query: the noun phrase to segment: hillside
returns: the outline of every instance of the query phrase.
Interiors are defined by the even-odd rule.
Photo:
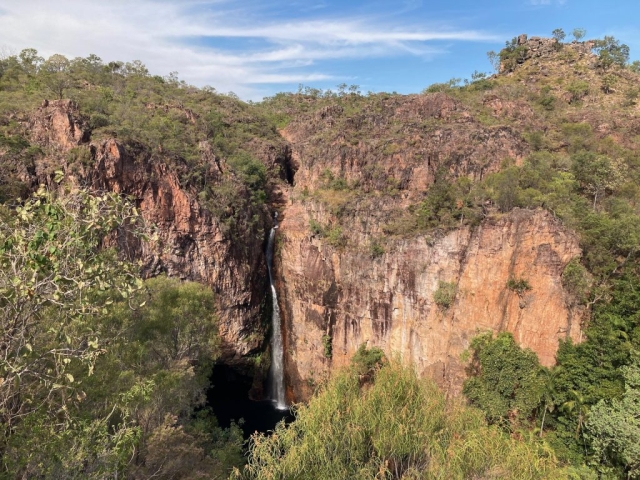
[[[559,464],[593,464],[602,475],[635,475],[640,461],[633,449],[635,430],[622,440],[586,412],[620,408],[627,392],[636,392],[631,375],[637,366],[640,220],[640,110],[637,65],[627,65],[623,48],[613,39],[561,44],[553,39],[521,36],[506,44],[497,74],[431,85],[418,95],[366,94],[340,86],[336,92],[305,88],[250,104],[209,89],[196,89],[173,77],[150,76],[141,62],[104,64],[97,56],[69,60],[57,54],[45,61],[32,49],[0,61],[0,215],[8,233],[25,198],[42,184],[61,199],[79,187],[97,194],[111,191],[128,197],[148,232],[142,236],[122,225],[91,247],[116,247],[121,261],[137,262],[138,275],[147,280],[162,274],[208,285],[215,294],[216,349],[206,362],[195,353],[175,359],[172,370],[216,360],[253,379],[252,398],[266,398],[271,309],[265,250],[275,211],[278,215],[274,268],[276,289],[283,322],[285,380],[288,402],[306,401],[367,345],[432,380],[452,396],[462,395],[515,438],[535,431],[552,448]],[[3,274],[3,302],[12,302],[13,277]],[[191,425],[192,408],[175,413],[178,425]],[[14,342],[6,316],[3,344]],[[145,436],[169,427],[158,420]]]

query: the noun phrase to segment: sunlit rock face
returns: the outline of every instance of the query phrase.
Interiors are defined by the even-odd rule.
[[[432,378],[453,393],[458,391],[464,378],[464,365],[461,356],[476,332],[488,330],[512,332],[519,344],[536,351],[543,366],[554,364],[559,339],[571,338],[579,342],[582,311],[571,307],[561,283],[561,273],[570,259],[580,254],[577,241],[553,216],[543,211],[516,210],[500,218],[487,220],[473,230],[467,227],[454,230],[437,239],[428,241],[421,237],[398,241],[381,257],[374,259],[364,250],[338,251],[308,233],[309,212],[303,204],[289,207],[281,228],[283,246],[279,272],[281,297],[284,307],[287,361],[291,395],[297,398],[306,398],[314,384],[332,371],[347,364],[362,342],[382,348],[387,354],[415,367],[417,371]],[[441,280],[456,285],[456,297],[448,308],[437,305],[433,297]],[[508,288],[508,280],[525,278],[532,289],[519,293]],[[332,358],[325,357],[323,336],[332,337]]]
[[[419,234],[387,235],[384,227],[422,199],[441,171],[451,178],[467,177],[474,182],[501,168],[505,161],[519,164],[529,151],[518,130],[500,126],[486,126],[454,99],[439,93],[427,95],[388,98],[361,116],[344,118],[344,110],[331,107],[295,120],[282,133],[290,143],[297,174],[281,219],[279,256],[275,267],[284,325],[287,380],[291,399],[306,399],[320,380],[348,363],[360,345],[377,346],[435,380],[452,393],[458,393],[465,376],[465,362],[460,358],[475,334],[487,330],[512,332],[520,345],[535,350],[543,365],[553,365],[560,338],[580,341],[583,310],[574,306],[562,286],[561,277],[567,262],[581,254],[577,239],[550,212],[516,209],[506,215],[490,210],[477,226],[466,225]],[[344,244],[336,247],[325,236],[313,233],[310,224],[333,225],[339,214]],[[313,193],[327,184],[327,178],[342,178],[359,189],[357,197],[348,197],[349,192]],[[442,281],[455,285],[455,296],[448,309],[436,304],[433,297]],[[531,112],[514,105],[498,104],[487,96],[489,107],[524,118]],[[525,279],[532,289],[518,292],[507,287],[510,279]],[[384,239],[384,252],[372,257],[369,246],[376,239]],[[332,344],[327,356],[327,342]]]

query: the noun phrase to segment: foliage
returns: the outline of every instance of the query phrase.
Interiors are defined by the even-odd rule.
[[[279,424],[272,436],[256,435],[252,437],[247,468],[237,474],[238,478],[370,479],[375,478],[482,478],[499,474],[500,478],[523,479],[546,478],[555,475],[562,476],[552,455],[534,440],[512,440],[498,429],[485,424],[479,411],[454,403],[448,404],[435,385],[428,381],[418,379],[413,371],[393,363],[377,372],[374,383],[361,389],[358,376],[349,371],[337,375],[308,405],[297,407],[295,421],[289,425]]]
[[[588,83],[584,81],[580,80],[576,80],[571,83],[567,86],[567,90],[571,96],[571,102],[575,102],[579,101],[588,95],[590,88]]]
[[[594,50],[598,56],[599,62],[599,66],[605,70],[610,68],[615,65],[618,66],[623,66],[629,61],[629,47],[625,44],[621,44],[620,41],[611,36],[606,36],[602,39],[595,40]]]
[[[514,70],[516,66],[524,61],[526,57],[527,51],[526,45],[518,45],[518,38],[514,37],[511,41],[507,41],[504,48],[499,53],[501,69],[507,72]]]
[[[571,34],[574,38],[575,41],[580,42],[586,35],[586,30],[583,28],[575,28],[571,33]]]
[[[530,284],[526,279],[522,278],[510,277],[506,283],[506,287],[510,290],[515,292],[521,295],[526,291],[533,289]]]
[[[332,346],[332,340],[333,340],[331,336],[327,334],[326,334],[322,336],[323,351],[325,358],[330,359],[332,358],[333,349]]]
[[[601,400],[591,410],[585,426],[596,458],[600,460],[599,470],[603,473],[608,473],[623,470],[627,478],[640,478],[640,357],[635,353],[631,365],[621,368],[625,381],[625,391],[621,399],[614,399],[610,401]]]
[[[542,371],[535,353],[528,349],[521,349],[516,343],[510,333],[503,332],[494,337],[490,331],[476,336],[471,343],[472,359],[468,369],[471,376],[464,384],[463,392],[472,404],[484,411],[489,422],[513,427],[527,420],[538,407],[544,387]]]
[[[578,259],[574,257],[566,266],[562,274],[562,284],[565,289],[575,300],[576,304],[585,304],[588,299],[592,284],[592,280],[589,273],[583,265],[581,265]]]
[[[560,28],[553,29],[552,36],[556,40],[559,45],[562,41],[563,42],[566,37],[564,30]]]
[[[360,346],[352,358],[351,363],[355,370],[360,375],[368,375],[382,367],[386,363],[386,358],[382,350],[377,347],[367,348],[366,342],[360,345]]]
[[[6,354],[0,364],[0,411],[3,427],[0,433],[1,474],[9,478],[67,478],[146,477],[153,475],[204,477],[213,474],[223,474],[242,462],[239,430],[220,431],[211,413],[201,407],[211,364],[217,355],[217,330],[212,291],[201,285],[160,278],[143,283],[137,276],[137,266],[117,258],[113,251],[102,248],[105,237],[116,234],[141,234],[141,225],[135,208],[117,194],[90,194],[82,190],[69,189],[59,198],[42,188],[0,223],[0,302],[2,306],[2,340]]]
[[[111,303],[118,297],[128,298],[140,285],[133,266],[115,259],[113,252],[97,250],[104,236],[117,229],[130,229],[138,222],[137,211],[115,193],[93,196],[82,190],[70,192],[58,200],[42,186],[24,205],[17,207],[11,223],[0,223],[0,302],[2,309],[0,335],[5,354],[0,367],[0,412],[4,425],[10,427],[21,418],[37,410],[51,415],[64,423],[69,421],[62,407],[75,390],[74,370],[81,369],[91,372],[103,349],[100,329],[90,320],[102,312],[103,305]]]
[[[457,285],[453,282],[438,281],[438,287],[434,293],[433,300],[437,306],[444,310],[448,309],[453,303],[455,299]]]
[[[379,239],[372,239],[369,245],[369,252],[370,256],[374,259],[382,257],[385,253],[385,249],[384,246]]]

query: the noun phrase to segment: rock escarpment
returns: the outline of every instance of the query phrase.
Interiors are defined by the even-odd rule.
[[[232,237],[221,221],[200,205],[193,192],[181,184],[176,170],[146,149],[133,145],[125,145],[113,138],[94,142],[75,104],[67,100],[46,102],[33,114],[28,123],[32,140],[43,147],[44,157],[38,159],[32,176],[24,174],[24,180],[33,183],[51,183],[54,170],[62,169],[70,180],[98,191],[112,191],[130,196],[136,203],[142,216],[155,233],[156,240],[146,242],[124,237],[117,239],[119,246],[128,256],[142,261],[144,276],[151,276],[163,273],[181,278],[203,282],[211,286],[217,295],[220,334],[222,339],[222,359],[229,364],[245,365],[248,361],[247,356],[264,348],[265,328],[262,321],[262,310],[268,286],[262,238],[254,236],[243,238],[241,243]],[[211,159],[212,171],[209,181],[216,182],[227,167],[221,159]],[[280,161],[282,152],[264,147],[262,160],[270,166]],[[72,148],[82,152],[85,161],[70,162]],[[269,212],[265,210],[262,221],[266,227],[270,225]],[[202,145],[201,154],[212,156],[206,145]]]
[[[487,121],[486,114],[526,121],[533,113],[488,95],[479,110],[473,111],[445,93],[382,98],[351,115],[340,104],[297,116],[282,134],[290,145],[266,145],[255,139],[257,156],[268,166],[280,165],[292,187],[279,184],[270,199],[282,212],[275,263],[275,274],[283,320],[286,376],[289,400],[307,399],[315,382],[348,363],[361,343],[380,347],[389,355],[396,355],[423,375],[431,376],[452,393],[459,390],[466,366],[460,357],[478,330],[510,330],[521,345],[535,350],[544,365],[552,365],[559,339],[579,340],[583,310],[573,307],[562,288],[561,274],[568,261],[580,255],[577,239],[547,211],[515,210],[507,215],[488,212],[479,224],[412,234],[388,234],[386,227],[420,200],[440,175],[477,181],[499,170],[505,161],[519,164],[528,153],[527,143],[514,126]],[[263,237],[233,237],[218,218],[203,207],[195,194],[182,184],[175,168],[148,150],[110,138],[93,141],[74,104],[66,101],[44,103],[29,122],[32,139],[46,150],[31,172],[24,173],[24,181],[49,182],[56,168],[63,168],[71,180],[98,190],[109,190],[133,196],[145,220],[157,228],[157,241],[141,243],[124,237],[117,240],[130,256],[142,259],[146,276],[166,274],[209,284],[217,293],[224,362],[247,366],[248,356],[264,348],[266,331],[261,313],[268,289]],[[199,152],[210,166],[210,181],[218,182],[227,166],[203,143]],[[310,229],[311,222],[330,225],[339,216],[343,231],[339,243]],[[433,297],[445,281],[455,294],[447,305],[438,304]],[[526,280],[531,290],[514,291],[508,287],[510,280]],[[369,245],[384,236],[384,249],[372,256]],[[70,162],[70,153],[80,148],[83,160]],[[263,221],[266,235],[270,214],[265,209]]]
[[[536,351],[543,365],[553,365],[559,339],[580,341],[583,310],[573,306],[562,285],[561,275],[568,262],[581,254],[577,239],[550,212],[518,209],[506,214],[490,213],[476,226],[466,225],[419,234],[386,235],[385,225],[403,212],[433,184],[439,170],[454,178],[479,179],[486,173],[496,172],[505,158],[517,163],[528,151],[519,134],[508,128],[481,125],[471,113],[443,94],[389,100],[383,107],[385,118],[363,120],[358,129],[368,141],[345,143],[344,130],[334,127],[345,120],[339,110],[322,111],[313,118],[298,120],[283,133],[291,144],[299,172],[279,230],[280,256],[276,261],[279,294],[284,324],[287,379],[291,399],[307,399],[316,383],[348,363],[360,345],[375,346],[413,366],[422,375],[430,376],[451,393],[458,393],[465,375],[465,362],[460,358],[475,334],[487,330],[512,332],[520,345]],[[315,194],[311,190],[327,182],[327,178],[343,178],[358,194],[343,190]],[[334,224],[338,215],[343,239],[337,243],[313,226]],[[455,292],[448,305],[438,305],[434,297],[441,286]],[[391,140],[387,123],[402,118],[403,130]],[[379,238],[385,238],[385,247],[373,255],[369,246]],[[520,279],[531,289],[512,287]],[[378,180],[395,186],[392,193]],[[368,174],[371,170],[383,172],[377,178]],[[379,144],[398,146],[392,149],[380,149]],[[438,123],[429,124],[429,118],[438,118]]]
[[[289,379],[295,398],[306,398],[315,380],[321,379],[333,370],[348,364],[361,343],[382,348],[388,355],[400,357],[405,363],[413,365],[419,373],[430,376],[450,391],[457,391],[464,377],[464,364],[461,355],[474,335],[483,330],[511,331],[520,345],[534,349],[544,366],[554,364],[559,339],[579,341],[581,312],[570,308],[561,283],[561,274],[568,261],[581,253],[576,239],[549,212],[517,210],[500,218],[487,220],[475,229],[463,227],[434,240],[421,237],[397,241],[379,258],[373,260],[366,250],[337,251],[325,242],[310,235],[308,230],[309,212],[303,204],[288,207],[286,220],[281,225],[280,287],[284,309]],[[434,296],[441,282],[451,282],[455,287],[455,298],[448,308],[437,305]],[[532,289],[520,293],[510,290],[507,285],[510,279],[526,279]],[[328,338],[332,341],[331,358],[327,357],[324,345]]]

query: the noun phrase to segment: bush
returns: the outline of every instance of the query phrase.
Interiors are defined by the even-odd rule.
[[[315,219],[311,218],[309,221],[309,227],[313,235],[320,236],[322,236],[324,231],[324,227],[317,221]]]
[[[375,347],[368,349],[366,343],[362,343],[352,358],[351,363],[359,375],[366,375],[382,367],[386,361],[386,358],[383,351],[379,348]]]
[[[535,440],[517,440],[511,438],[495,427],[487,426],[479,411],[456,403],[448,403],[432,381],[419,380],[412,369],[393,363],[377,372],[374,383],[362,388],[358,376],[350,372],[343,372],[332,379],[328,386],[307,404],[297,408],[295,421],[288,425],[281,422],[272,435],[254,435],[251,440],[248,464],[244,470],[236,473],[235,478],[256,479],[304,478],[309,480],[344,479],[492,478],[523,479],[562,478],[566,476],[543,445]]]
[[[510,277],[505,286],[510,290],[515,292],[519,295],[522,295],[526,291],[533,289],[529,283],[526,279],[520,278]]]
[[[332,357],[332,338],[330,335],[327,334],[323,335],[322,340],[324,355],[326,358],[331,359]]]
[[[439,281],[437,290],[434,293],[433,299],[437,306],[444,310],[448,309],[452,305],[455,298],[456,292],[456,284],[453,282],[449,282]]]
[[[506,427],[526,420],[539,405],[544,387],[541,369],[536,354],[528,349],[521,349],[516,343],[511,333],[505,332],[500,333],[494,338],[493,333],[489,332],[476,336],[471,342],[472,359],[468,369],[470,377],[464,384],[463,393],[472,403],[484,411],[487,419],[491,423],[499,423]]]
[[[584,266],[581,265],[578,258],[573,258],[566,266],[562,274],[562,282],[563,286],[571,296],[575,299],[578,304],[582,304],[586,303],[590,292],[591,284],[590,275]]]
[[[571,94],[570,103],[576,102],[588,95],[590,89],[589,85],[586,81],[578,80],[571,83],[567,86],[567,91]]]
[[[384,255],[385,253],[385,249],[380,240],[376,239],[372,239],[370,242],[369,246],[369,250],[371,258],[375,259],[380,257]]]
[[[526,57],[527,49],[526,45],[518,45],[518,40],[515,36],[511,41],[507,41],[504,49],[501,50],[499,54],[502,70],[509,72],[514,70],[517,65],[523,63]]]

